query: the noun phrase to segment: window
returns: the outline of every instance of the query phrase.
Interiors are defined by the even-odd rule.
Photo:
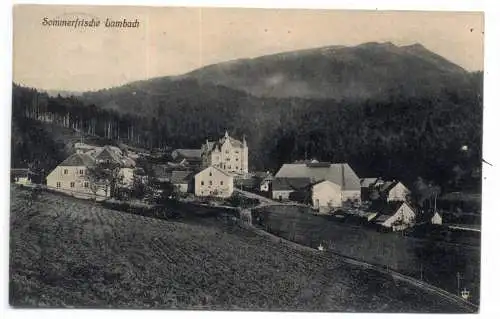
[[[79,172],[80,175],[84,175],[84,170],[82,169],[80,169]]]
[[[209,172],[209,176],[212,176],[212,172]]]
[[[68,170],[66,169],[65,168],[63,172],[66,176],[68,174]]]
[[[88,182],[84,182],[84,187],[87,188],[89,187],[89,183]]]
[[[75,186],[75,182],[71,182],[70,185],[71,188],[74,188]]]
[[[227,156],[226,161],[230,161],[230,158],[228,157]]]
[[[235,154],[239,154],[239,151],[237,150],[236,149]]]
[[[238,157],[237,159],[236,157],[236,161],[239,161]]]
[[[228,154],[229,154],[229,150],[226,150],[225,153]]]
[[[235,169],[238,170],[238,166],[236,166]]]
[[[204,181],[201,181],[201,185],[204,186]]]
[[[61,187],[61,183],[59,182],[57,182],[56,185],[57,188],[60,188]]]
[[[213,185],[212,181],[210,179],[209,184],[209,185]]]
[[[220,185],[222,186],[223,185],[223,181],[220,181]]]

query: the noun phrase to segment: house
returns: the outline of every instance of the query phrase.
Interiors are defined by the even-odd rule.
[[[360,201],[361,197],[361,190],[360,179],[347,163],[323,163],[315,161],[310,161],[302,163],[284,164],[276,174],[274,178],[285,179],[299,178],[308,179],[310,184],[325,180],[327,180],[341,187],[342,203],[345,203],[349,201]],[[273,199],[274,197],[275,185],[273,182]]]
[[[313,208],[317,210],[321,213],[326,213],[330,212],[333,208],[342,207],[342,191],[341,186],[335,183],[328,180],[324,180],[316,183],[311,186],[311,199]]]
[[[379,191],[382,199],[383,197],[387,202],[393,201],[406,201],[407,197],[410,193],[407,187],[402,183],[398,181],[392,181],[390,182],[385,182],[379,187]]]
[[[229,173],[223,170],[218,167],[213,166],[209,166],[196,174],[194,177],[195,196],[212,196],[226,198],[231,196],[233,192],[233,176]]]
[[[215,166],[229,173],[237,174],[241,174],[243,175],[248,173],[248,148],[245,137],[242,142],[230,136],[226,130],[224,137],[223,137],[216,141],[206,141],[201,148],[203,167]]]
[[[416,219],[416,213],[415,209],[411,207],[408,203],[401,201],[391,201],[384,204],[378,207],[373,208],[377,215],[372,221],[378,225],[382,227],[392,229],[393,231],[397,231],[406,229],[415,225]]]
[[[14,168],[10,170],[11,174],[11,181],[15,183],[15,184],[24,185],[31,185],[32,183],[31,177],[31,173],[30,169],[26,168]]]
[[[431,224],[437,225],[441,225],[442,223],[442,219],[441,215],[437,212],[436,211],[431,219]]]
[[[95,165],[95,159],[91,156],[85,153],[75,153],[67,158],[54,169],[47,177],[47,187],[53,190],[77,197],[87,199],[96,197],[96,199],[103,199],[110,196],[110,190],[103,185],[95,184],[91,186],[91,181],[87,170]]]
[[[301,192],[305,193],[309,191],[309,187],[311,183],[310,179],[306,177],[294,178],[283,178],[277,177],[271,182],[272,198],[276,200],[289,200],[291,196],[290,195],[294,193]],[[307,195],[302,196],[307,198]]]
[[[193,180],[194,174],[192,171],[174,170],[171,174],[170,181],[179,192],[184,193],[190,192],[192,188],[193,184]]]

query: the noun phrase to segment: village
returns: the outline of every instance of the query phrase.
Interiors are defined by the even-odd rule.
[[[233,137],[226,130],[225,135],[214,141],[207,140],[199,149],[175,149],[168,153],[153,153],[121,144],[120,147],[111,145],[95,146],[80,142],[74,144],[74,152],[44,177],[42,183],[49,190],[80,198],[99,201],[115,198],[127,201],[136,198],[146,201],[166,195],[185,201],[201,201],[212,205],[236,195],[272,203],[285,203],[289,205],[308,205],[314,214],[335,216],[340,219],[361,221],[388,231],[401,231],[419,224],[430,224],[439,225],[443,223],[442,217],[435,208],[431,212],[419,210],[412,202],[411,191],[401,181],[385,179],[381,177],[359,177],[348,163],[331,163],[314,160],[302,160],[284,164],[276,173],[249,171],[249,147],[244,136],[241,141]],[[33,173],[28,169],[11,169],[13,183],[27,185],[33,185]],[[149,188],[149,196],[136,196],[138,187],[145,194]]]

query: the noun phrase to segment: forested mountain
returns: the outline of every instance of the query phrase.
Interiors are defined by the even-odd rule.
[[[334,46],[276,54],[250,59],[237,60],[205,67],[188,74],[188,77],[195,78],[204,83],[218,84],[244,91],[257,96],[272,97],[293,97],[338,99],[379,98],[393,92],[407,96],[416,96],[438,92],[444,87],[469,85],[468,75],[465,70],[418,44],[400,47],[390,43],[367,43],[353,47]]]
[[[150,147],[199,147],[205,140],[217,138],[227,129],[237,137],[246,136],[250,151],[250,164],[253,169],[276,169],[284,162],[307,158],[329,161],[348,161],[361,176],[379,176],[399,178],[411,183],[419,176],[451,189],[481,182],[474,173],[481,165],[482,109],[482,72],[470,73],[420,46],[398,47],[391,44],[375,44],[371,43],[352,48],[336,47],[323,48],[226,63],[198,70],[184,76],[160,78],[136,82],[115,88],[85,93],[81,96],[68,98],[57,97],[48,99],[47,107],[68,103],[61,114],[64,122],[67,117],[74,127],[89,133],[116,139],[128,140]],[[263,91],[268,75],[283,73],[283,81],[271,91]],[[304,91],[292,89],[297,81],[307,82],[310,89]]]

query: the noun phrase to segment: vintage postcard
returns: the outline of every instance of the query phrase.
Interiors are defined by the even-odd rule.
[[[13,58],[10,211],[9,304],[16,308],[87,308],[402,313],[478,313],[480,302],[481,198],[483,102],[483,12],[361,11],[282,9],[18,5],[13,8]]]

